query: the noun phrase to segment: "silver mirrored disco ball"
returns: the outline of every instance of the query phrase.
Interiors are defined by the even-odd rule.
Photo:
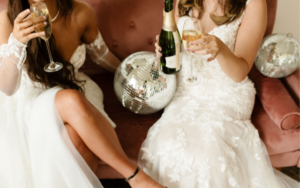
[[[156,59],[155,53],[149,52],[138,52],[131,55],[124,60],[121,65],[117,68],[114,79],[114,89],[118,99],[122,104],[126,108],[137,114],[147,114],[154,113],[162,109],[170,102],[173,97],[175,93],[176,87],[176,75],[167,75],[160,71],[160,64],[158,59]]]
[[[300,45],[298,41],[294,38],[293,38],[292,34],[274,34],[267,37],[263,40],[257,55],[255,62],[255,64],[258,69],[263,75],[274,78],[281,78],[287,76],[291,74],[299,67],[300,61]]]

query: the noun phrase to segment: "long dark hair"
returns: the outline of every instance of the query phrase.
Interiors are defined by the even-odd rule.
[[[219,26],[233,21],[240,17],[245,9],[246,5],[246,0],[224,0],[226,2],[225,3],[220,1],[224,1],[223,0],[219,0],[219,4],[223,6],[224,12],[224,16],[217,16],[213,14],[210,15],[212,20]],[[188,16],[190,10],[194,7],[201,13],[203,10],[203,0],[180,0],[178,7],[179,9],[179,16]]]
[[[83,92],[83,87],[84,81],[80,81],[75,78],[74,70],[74,66],[70,62],[64,61],[60,54],[56,50],[55,39],[53,34],[49,40],[53,57],[53,60],[59,62],[63,64],[63,69],[57,72],[53,73],[48,73],[44,72],[44,66],[49,63],[49,58],[45,42],[41,38],[36,38],[29,41],[27,45],[27,61],[25,64],[29,76],[31,80],[43,84],[47,88],[59,86],[65,89],[74,89]],[[8,0],[8,12],[7,14],[11,24],[14,26],[14,21],[20,12],[26,9],[31,8],[27,0]],[[73,7],[73,0],[57,0],[59,4],[60,12],[64,17],[66,22],[66,19]]]

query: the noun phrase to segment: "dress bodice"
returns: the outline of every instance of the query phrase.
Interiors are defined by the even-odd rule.
[[[238,32],[239,27],[245,14],[245,11],[244,11],[239,18],[228,24],[224,24],[216,27],[207,34],[218,36],[217,37],[222,40],[224,44],[226,44],[231,51],[234,51],[234,46],[236,41],[236,37]],[[188,18],[187,16],[179,18],[178,27],[179,28],[181,35],[182,33],[182,32],[184,21]],[[247,0],[246,5],[248,5],[249,4],[251,0]],[[190,16],[192,13],[192,9],[190,12]]]
[[[81,44],[81,45],[76,48],[78,49],[76,49],[71,57],[69,62],[74,66],[76,72],[81,68],[85,61],[86,57],[86,48],[84,44]]]
[[[209,55],[200,55],[196,57],[198,59],[195,63],[193,60],[193,68],[196,74],[200,74],[198,75],[204,77],[204,79],[210,77],[214,78],[219,81],[220,84],[225,84],[236,85],[236,83],[232,80],[225,74],[221,68],[217,59],[215,59],[211,62],[207,62],[206,58],[210,57],[210,53]],[[232,22],[216,27],[211,31],[207,34],[214,35],[220,39],[223,43],[227,45],[229,49],[233,52],[235,47],[237,34],[243,18],[245,10],[240,17]],[[182,70],[178,75],[179,79],[179,84],[182,79],[179,77],[184,77],[188,74],[190,74],[190,60],[184,53],[183,58],[183,66]],[[179,19],[178,24],[178,29],[182,36],[183,27],[185,20],[190,17],[184,16]],[[247,77],[243,82],[245,82],[249,80]],[[247,5],[250,1],[252,0],[247,0]],[[206,73],[208,75],[202,75]]]
[[[78,46],[72,55],[69,62],[74,66],[75,72],[77,72],[80,67],[84,64],[86,57],[86,49],[85,44],[82,44]],[[40,83],[35,82],[30,79],[27,73],[27,67],[25,64],[22,69],[22,73],[21,84],[26,85],[32,86],[40,88],[43,88],[43,85]]]
[[[113,70],[117,68],[112,64],[106,60],[106,57],[109,51],[100,33],[99,31],[96,39],[90,44],[83,44],[79,45],[75,51],[73,53],[69,61],[74,67],[75,71],[75,75],[84,63],[86,59],[86,52],[87,52],[93,61],[97,64],[101,66],[101,65],[105,64],[105,68],[108,68],[109,70]],[[29,77],[27,73],[27,68],[26,64],[22,67],[22,71],[21,84],[46,89],[41,83],[39,83],[32,81]]]

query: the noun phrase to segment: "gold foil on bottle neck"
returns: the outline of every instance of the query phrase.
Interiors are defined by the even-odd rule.
[[[163,12],[164,18],[163,25],[162,29],[166,31],[173,31],[173,32],[177,31],[177,28],[174,16],[174,10],[173,10],[169,12],[165,12],[165,9]]]

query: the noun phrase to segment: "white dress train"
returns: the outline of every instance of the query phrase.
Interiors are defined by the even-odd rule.
[[[254,104],[256,92],[252,81],[247,78],[238,84],[232,81],[222,70],[217,60],[208,63],[205,58],[198,57],[198,62],[193,62],[194,70],[201,79],[201,83],[194,86],[188,86],[183,83],[183,78],[190,74],[190,63],[185,55],[183,58],[183,64],[181,72],[177,75],[178,87],[175,96],[165,109],[162,116],[150,129],[140,151],[138,163],[142,169],[160,183],[170,188],[299,188],[299,183],[280,172],[272,168],[266,149],[250,119]],[[229,24],[220,26],[209,33],[218,37],[233,51],[235,44],[237,33],[244,14],[240,18]],[[178,24],[178,29],[182,34],[183,24],[187,17],[181,17]]]
[[[57,87],[49,89],[38,83],[31,81],[27,73],[26,65],[24,65],[26,58],[26,46],[15,39],[11,33],[8,44],[0,46],[0,80],[0,168],[0,188],[103,188],[99,180],[89,167],[73,145],[70,139],[55,105],[55,94],[63,88]],[[70,61],[75,67],[77,80],[87,80],[84,88],[86,97],[109,121],[114,128],[115,126],[104,111],[103,100],[103,94],[100,88],[86,75],[77,71],[84,63],[87,51],[90,55],[96,64],[107,63],[106,67],[116,68],[105,60],[108,50],[99,32],[98,36],[92,44],[79,46],[74,53]],[[13,87],[8,84],[8,80],[19,79],[14,81]],[[11,93],[15,93],[11,96],[7,96],[3,93]],[[1,70],[5,70],[2,74]]]

